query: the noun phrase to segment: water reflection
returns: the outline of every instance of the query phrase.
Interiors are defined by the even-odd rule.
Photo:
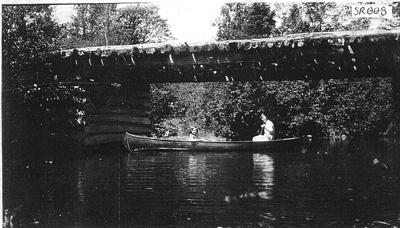
[[[272,157],[268,156],[269,155],[255,153],[252,156],[253,163],[252,178],[251,177],[252,183],[247,187],[247,191],[234,195],[229,195],[225,196],[225,200],[227,203],[240,202],[247,202],[252,200],[254,201],[262,199],[266,200],[272,198],[273,180],[274,172],[273,161]]]
[[[264,154],[253,154],[253,158],[254,168],[253,175],[254,183],[258,190],[267,192],[269,196],[272,192],[272,190],[274,183],[274,162],[272,157]]]
[[[80,161],[75,162],[75,170],[76,181],[74,181],[75,191],[72,201],[67,203],[71,204],[71,209],[69,212],[71,215],[70,219],[78,226],[82,226],[86,224],[119,224],[119,201],[120,195],[119,189],[120,185],[119,183],[120,177],[118,156],[93,156]]]
[[[251,154],[229,153],[208,154],[204,153],[185,153],[173,152],[171,153],[154,153],[150,156],[139,154],[133,154],[126,159],[126,171],[124,183],[122,188],[123,192],[121,207],[123,221],[127,224],[154,225],[169,224],[174,225],[190,223],[196,224],[209,223],[217,217],[222,220],[231,216],[226,212],[227,206],[225,199],[225,195],[242,193],[247,190],[251,179],[253,163]]]
[[[5,177],[4,204],[9,213],[15,213],[14,225],[44,227],[155,227],[163,226],[182,227],[252,227],[256,226],[273,227],[368,227],[381,226],[385,223],[395,226],[400,226],[400,191],[399,182],[400,166],[399,141],[383,139],[374,141],[366,140],[347,139],[345,140],[316,140],[305,152],[285,151],[281,153],[262,154],[254,153],[206,153],[172,152],[126,153],[122,150],[111,150],[104,154],[89,156],[79,159],[52,159],[50,164],[48,159],[37,159],[37,163],[24,164],[14,177],[7,172]]]
[[[178,176],[181,176],[181,180],[185,182],[187,180],[195,179],[197,184],[197,185],[202,186],[206,185],[207,180],[212,177],[212,176],[215,172],[214,168],[211,166],[212,167],[207,167],[206,160],[206,156],[202,155],[189,155],[187,169],[185,169],[179,170]],[[182,183],[186,185],[188,183]],[[187,177],[184,176],[187,175]]]

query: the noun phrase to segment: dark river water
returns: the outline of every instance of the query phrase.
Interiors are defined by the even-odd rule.
[[[84,156],[53,156],[63,151],[63,147],[54,149],[53,153],[46,152],[46,156],[30,156],[16,161],[11,158],[3,161],[3,209],[7,209],[8,216],[13,215],[12,221],[14,227],[400,227],[400,140],[394,138],[364,139],[328,140],[313,140],[307,151],[275,151],[267,154],[251,153],[154,152],[130,153],[121,146],[93,149]]]

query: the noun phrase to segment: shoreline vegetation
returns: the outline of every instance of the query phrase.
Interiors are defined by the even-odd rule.
[[[183,136],[191,126],[196,126],[209,134],[219,137],[235,140],[248,140],[256,134],[261,123],[258,117],[261,111],[265,111],[276,127],[278,138],[290,137],[302,135],[312,135],[316,137],[337,138],[359,136],[392,136],[397,134],[392,93],[391,78],[364,78],[360,79],[335,79],[312,81],[259,82],[216,83],[157,84],[152,86],[152,99],[153,108],[151,118],[155,135],[160,136],[167,130]]]

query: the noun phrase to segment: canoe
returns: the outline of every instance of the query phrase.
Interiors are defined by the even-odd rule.
[[[256,142],[250,141],[204,141],[200,140],[192,141],[175,140],[154,138],[136,135],[126,132],[124,138],[125,145],[131,152],[138,151],[155,150],[178,151],[191,151],[214,152],[252,152],[256,153],[261,152],[265,152],[278,149],[287,148],[301,148],[301,146],[311,141],[310,136],[304,137],[299,137],[280,139],[269,141],[260,141]]]

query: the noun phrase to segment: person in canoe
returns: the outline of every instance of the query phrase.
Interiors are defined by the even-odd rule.
[[[262,123],[259,135],[253,137],[253,141],[269,141],[274,139],[275,134],[275,130],[274,125],[267,117],[263,112],[260,117],[262,121]]]
[[[196,127],[192,127],[189,133],[189,141],[215,141],[213,140],[212,140],[205,138],[199,136],[198,133],[198,128]]]
[[[197,140],[201,140],[201,139],[198,135],[198,129],[195,127],[191,127],[189,134],[189,140],[195,141]]]

